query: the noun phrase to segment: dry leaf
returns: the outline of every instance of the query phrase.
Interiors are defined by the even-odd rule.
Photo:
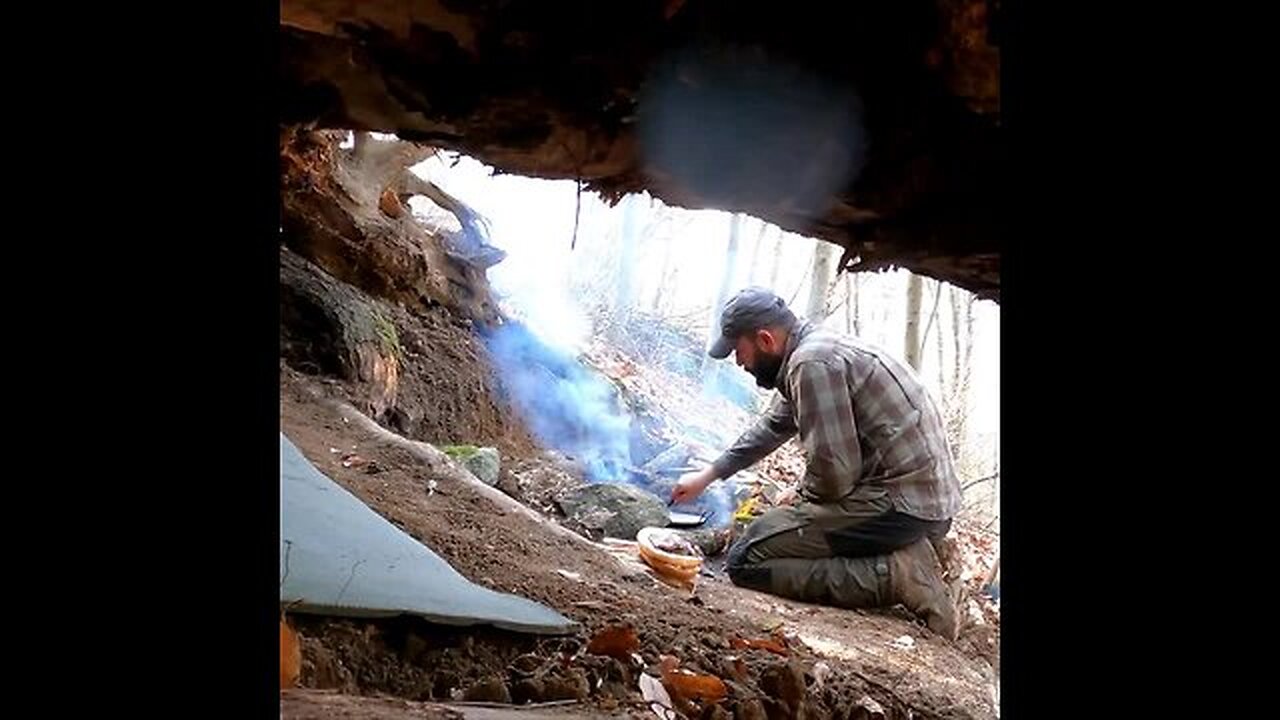
[[[623,625],[616,625],[605,628],[593,636],[587,647],[587,652],[591,654],[609,656],[624,662],[628,661],[631,655],[640,649],[640,642],[633,628]]]
[[[734,513],[733,520],[740,522],[750,522],[755,516],[759,514],[759,503],[757,498],[753,496],[748,498],[741,503]]]
[[[381,195],[379,201],[379,207],[382,212],[393,218],[398,218],[403,215],[404,209],[397,196],[393,188],[387,187]]]
[[[766,639],[745,639],[735,635],[730,638],[730,644],[733,649],[756,649],[765,650],[783,656],[787,656],[789,652],[784,640],[776,633],[774,637]]]
[[[302,661],[300,640],[297,633],[287,623],[282,616],[280,627],[280,685],[282,689],[294,687],[300,674]]]
[[[663,682],[672,696],[685,700],[693,700],[705,704],[714,703],[724,698],[727,694],[727,687],[719,678],[712,675],[694,673],[690,671],[677,669],[663,672]]]

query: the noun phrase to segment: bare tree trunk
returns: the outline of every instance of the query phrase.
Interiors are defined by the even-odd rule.
[[[634,304],[634,290],[633,275],[639,239],[639,196],[632,195],[622,199],[624,204],[620,237],[621,251],[615,283],[616,292],[614,300],[614,318],[619,327],[625,327],[629,313]]]
[[[974,316],[973,307],[977,297],[969,293],[965,302],[966,308],[964,326],[963,355],[957,358],[957,363],[962,365],[960,377],[960,383],[957,389],[957,403],[959,411],[957,417],[957,434],[962,447],[967,443],[967,417],[970,405],[972,368],[971,360],[974,342],[973,326],[974,322]]]
[[[906,362],[916,371],[920,372],[921,362],[919,324],[921,311],[923,288],[923,281],[921,276],[912,274],[908,281],[906,303],[906,329],[904,341],[904,354]]]
[[[944,418],[946,415],[946,409],[950,402],[948,391],[948,387],[944,354],[944,322],[940,319],[938,322],[938,326],[936,334],[937,364],[939,399],[943,406]]]
[[[673,242],[669,235],[664,239],[663,252],[663,259],[658,279],[658,285],[651,304],[651,310],[658,313],[663,299],[669,296],[669,289],[673,274],[672,259],[673,255],[672,250]]]
[[[965,318],[961,317],[961,306],[966,303],[965,293],[953,287],[950,292],[950,301],[953,330],[952,341],[954,356],[950,402],[948,435],[951,440],[953,453],[959,460],[967,447],[967,419],[971,371],[970,362],[973,345],[973,313],[971,300],[965,311]]]
[[[856,301],[853,292],[853,273],[849,273],[845,279],[844,287],[845,293],[844,305],[845,325],[845,330],[846,334],[854,334],[853,329],[853,318],[855,311],[854,304]]]
[[[782,262],[782,231],[779,229],[775,234],[774,244],[771,257],[772,259],[769,280],[767,287],[774,292],[778,293],[777,285],[779,273]]]
[[[932,304],[932,308],[922,336],[920,341],[921,353],[922,355],[928,343],[929,335],[937,317],[939,303],[942,292],[942,285],[941,281],[931,281],[930,283],[934,288],[934,300]]]
[[[852,287],[853,311],[852,317],[853,331],[855,335],[861,337],[863,333],[861,319],[862,306],[861,287],[861,274],[857,273],[850,273],[850,280]]]
[[[830,288],[831,270],[835,260],[836,245],[823,241],[817,241],[814,247],[810,291],[806,308],[806,317],[817,323],[823,322],[827,318],[828,298],[828,292]]]
[[[736,213],[730,216],[729,236],[721,282],[712,307],[712,315],[708,337],[708,345],[720,335],[720,315],[730,295],[737,265],[737,261],[741,215]],[[704,373],[708,368],[709,357],[703,353],[703,367]]]
[[[759,221],[760,225],[760,230],[756,235],[752,247],[750,260],[745,280],[745,285],[754,285],[759,269],[759,263],[764,239],[768,226],[764,221]]]
[[[904,306],[903,295],[897,294],[900,289],[896,283],[889,282],[887,277],[885,281],[880,283],[879,298],[880,296],[879,311],[876,315],[876,323],[879,327],[881,339],[877,343],[886,347],[897,334],[897,329],[889,322],[894,316],[891,305]]]
[[[1000,493],[1001,487],[1000,464],[1000,437],[998,431],[995,436],[994,446],[993,469],[997,476],[994,485],[991,506],[991,511],[994,517],[999,517],[1000,507]]]
[[[965,322],[966,334],[964,354],[965,376],[965,383],[967,386],[972,366],[970,362],[974,343],[973,337],[974,319],[974,306],[977,300],[977,295],[969,294],[966,304],[966,317]]]
[[[954,361],[952,376],[952,383],[953,393],[958,392],[960,387],[962,369],[961,362],[962,325],[960,315],[961,298],[958,290],[952,286],[949,295],[952,314]]]

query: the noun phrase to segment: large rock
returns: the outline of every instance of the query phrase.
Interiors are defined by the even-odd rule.
[[[564,456],[553,451],[545,451],[540,457],[518,460],[512,465],[507,477],[498,486],[502,491],[543,512],[551,512],[557,498],[586,484],[584,477],[586,471],[580,463],[576,464]]]
[[[448,446],[441,449],[449,456],[460,463],[477,478],[488,485],[494,486],[498,483],[500,471],[500,455],[497,449],[490,447],[460,446]]]
[[[577,522],[590,531],[597,531],[606,536],[631,540],[635,538],[639,530],[647,526],[665,527],[669,520],[668,509],[665,503],[655,495],[632,485],[624,484],[594,484],[572,490],[557,498],[557,503],[566,516]]]

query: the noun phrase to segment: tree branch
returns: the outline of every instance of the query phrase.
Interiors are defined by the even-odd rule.
[[[935,299],[928,322],[922,335],[920,341],[920,347],[919,352],[922,357],[930,331],[936,317],[940,298],[942,290],[942,281],[935,281]]]
[[[970,488],[982,483],[991,481],[999,477],[999,471],[990,475],[977,479],[966,484],[961,487],[961,491],[962,493]]]

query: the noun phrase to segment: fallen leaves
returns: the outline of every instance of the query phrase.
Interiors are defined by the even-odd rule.
[[[301,671],[301,644],[297,633],[287,622],[282,615],[280,626],[280,685],[281,689],[294,687]]]
[[[591,654],[607,656],[624,662],[629,662],[632,655],[640,650],[640,642],[634,628],[626,625],[614,625],[605,628],[594,635],[588,644],[586,651]]]
[[[687,670],[677,668],[669,670],[664,670],[662,679],[664,685],[673,696],[683,700],[698,702],[705,705],[714,703],[725,698],[727,694],[727,688],[720,678],[707,674],[700,674]]]
[[[673,707],[680,709],[684,714],[695,717],[699,714],[691,706],[692,702],[704,707],[722,701],[728,694],[728,688],[721,679],[713,675],[699,673],[679,668],[679,660],[673,656],[663,655],[660,659],[659,667],[663,685],[671,698]]]
[[[392,218],[399,218],[403,216],[404,212],[404,208],[392,187],[387,187],[380,195],[378,206],[383,213]]]
[[[748,639],[735,635],[730,637],[730,644],[733,649],[755,649],[764,650],[782,656],[786,656],[790,653],[784,638],[780,632],[775,632],[772,638],[758,639]]]
[[[760,500],[759,496],[749,496],[738,507],[733,517],[734,521],[739,522],[749,522],[762,512]]]

